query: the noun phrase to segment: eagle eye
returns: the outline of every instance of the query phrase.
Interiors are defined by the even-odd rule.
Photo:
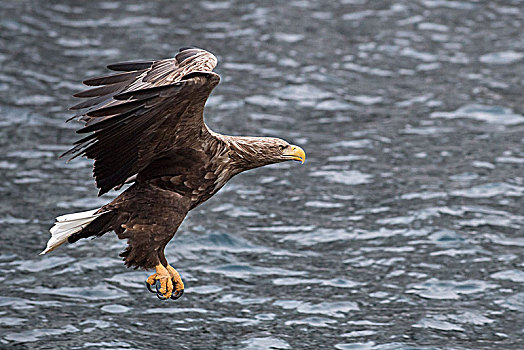
[[[282,151],[288,146],[281,145],[277,146],[279,147],[280,151]]]

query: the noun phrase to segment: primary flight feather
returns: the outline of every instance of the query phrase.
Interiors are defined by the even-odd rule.
[[[235,175],[247,170],[270,164],[291,160],[304,162],[305,154],[302,149],[278,138],[226,136],[214,132],[208,128],[203,119],[204,106],[211,92],[220,81],[220,77],[212,71],[217,63],[216,57],[207,51],[196,48],[183,48],[174,58],[155,61],[131,62],[109,65],[108,68],[120,73],[86,80],[83,84],[94,87],[73,96],[88,99],[70,108],[79,112],[73,118],[86,124],[76,132],[89,134],[75,143],[74,147],[62,155],[72,157],[85,156],[94,160],[94,175],[100,195],[129,182],[133,184],[111,202],[99,209],[58,217],[45,250],[41,254],[50,252],[65,242],[73,243],[83,238],[100,236],[114,230],[120,239],[127,239],[128,247],[120,254],[128,267],[150,269],[155,268],[156,272],[147,279],[148,290],[155,285],[158,297],[177,299],[183,294],[184,285],[177,271],[168,264],[164,251],[188,212],[211,197]]]

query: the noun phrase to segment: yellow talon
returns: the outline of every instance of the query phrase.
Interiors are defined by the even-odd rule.
[[[150,285],[155,285],[157,280],[160,282],[160,288],[158,288],[158,293],[160,293],[164,299],[168,299],[171,297],[173,290],[173,284],[172,277],[170,273],[162,264],[158,264],[155,268],[156,268],[156,273],[148,277],[146,282]]]
[[[172,280],[175,284],[175,290],[178,291],[184,290],[184,284],[180,276],[180,275],[172,266],[168,265],[166,268],[171,277]]]

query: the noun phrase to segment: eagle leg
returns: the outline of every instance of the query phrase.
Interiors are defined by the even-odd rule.
[[[156,268],[156,273],[148,277],[146,281],[149,291],[153,292],[150,286],[156,285],[156,293],[158,298],[162,300],[168,299],[172,296],[173,288],[173,283],[171,275],[168,271],[162,264],[158,264],[155,268]],[[159,283],[160,287],[157,287]]]
[[[172,294],[171,299],[175,300],[180,298],[183,295],[184,291],[184,284],[179,273],[170,265],[167,265],[166,268],[168,271],[170,275],[175,288],[175,292]]]

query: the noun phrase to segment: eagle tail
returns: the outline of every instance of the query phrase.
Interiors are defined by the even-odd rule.
[[[64,215],[57,217],[54,226],[50,229],[51,237],[47,243],[46,249],[39,254],[42,255],[50,252],[66,242],[70,236],[81,231],[85,227],[98,217],[106,212],[98,213],[99,209],[95,209],[87,211]]]

